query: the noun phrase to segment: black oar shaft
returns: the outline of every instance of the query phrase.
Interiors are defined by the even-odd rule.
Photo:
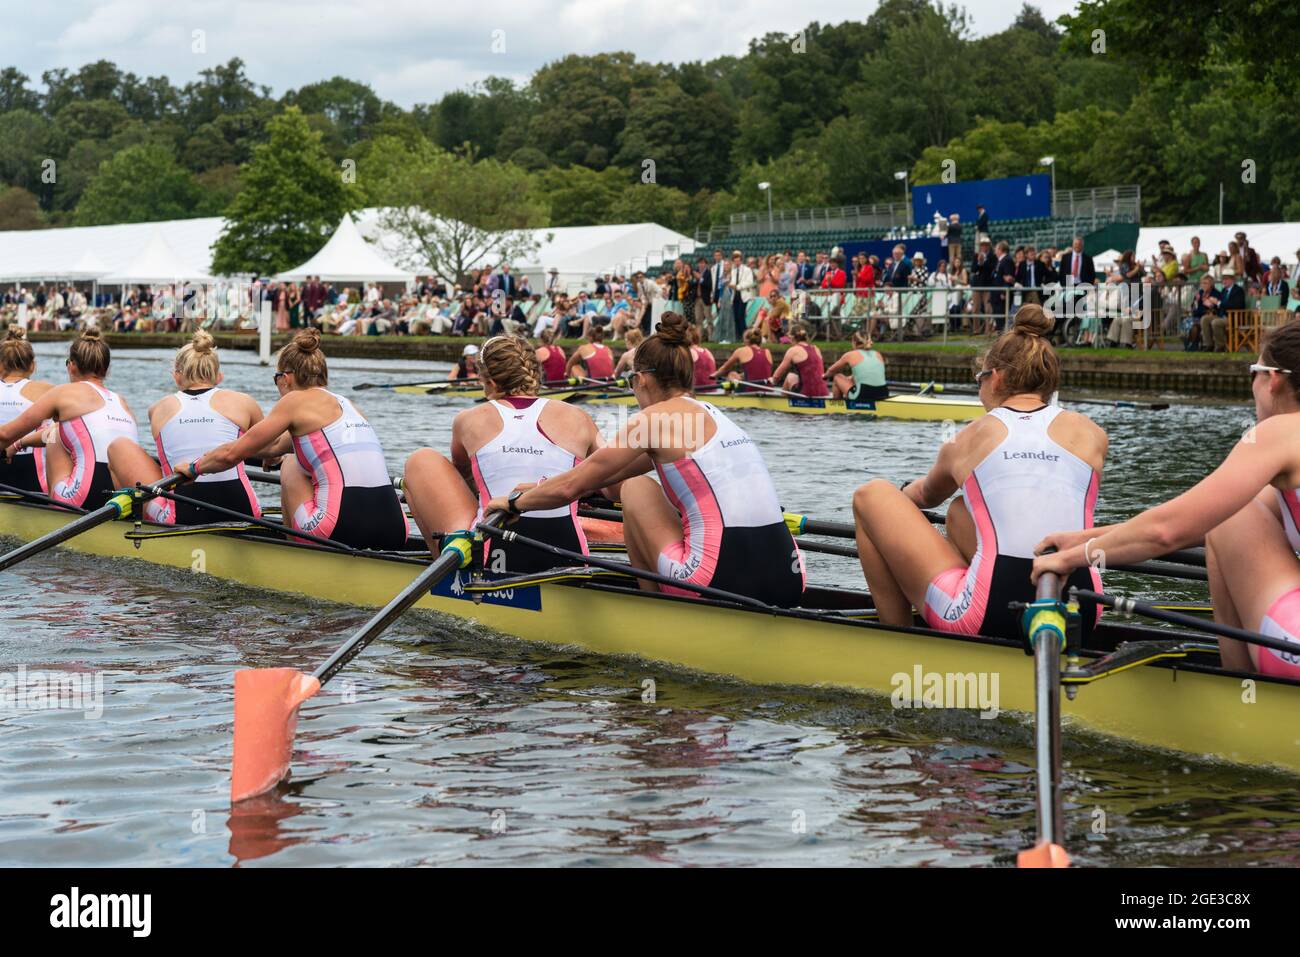
[[[486,528],[484,523],[479,523],[477,530],[500,537],[508,543],[518,543],[571,561],[618,572],[659,584],[695,592],[703,596],[756,608],[766,611],[776,611],[774,607],[751,597],[719,589],[678,580],[624,563],[605,560],[564,549],[546,542],[503,529],[497,530]]]
[[[464,560],[460,551],[448,550],[443,552],[423,571],[381,609],[357,632],[316,669],[313,675],[322,686],[342,669],[391,624],[432,589],[441,580],[458,569]],[[493,531],[504,516],[497,512],[478,525],[483,531]]]
[[[1095,602],[1111,608],[1124,615],[1136,614],[1157,620],[1294,655],[1300,652],[1300,645],[1287,641],[1197,617],[1163,609],[1139,600],[1113,595],[1106,595],[1083,589],[1071,588],[1071,597]]]
[[[130,513],[132,507],[139,507],[146,499],[166,493],[164,490],[183,481],[183,476],[173,474],[149,486],[138,486],[133,490],[125,490],[115,493],[108,503],[97,509],[90,511],[56,530],[21,546],[0,557],[0,572],[28,558],[54,547],[94,528]]]
[[[353,554],[362,551],[344,543],[329,538],[298,530],[286,525],[255,517],[239,511],[219,506],[196,499],[169,492],[162,492],[162,497],[197,508],[203,509],[229,518],[297,538],[311,541],[333,549]]]

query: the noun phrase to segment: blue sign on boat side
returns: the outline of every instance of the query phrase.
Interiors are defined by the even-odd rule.
[[[534,585],[483,592],[467,592],[463,586],[459,571],[456,574],[439,582],[430,589],[430,594],[437,597],[451,598],[466,601],[477,601],[485,604],[504,606],[521,610],[542,611],[541,591],[540,586]]]

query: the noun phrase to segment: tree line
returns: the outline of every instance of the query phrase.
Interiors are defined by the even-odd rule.
[[[524,85],[498,77],[407,109],[383,100],[364,84],[339,76],[274,96],[234,59],[179,87],[163,76],[143,78],[106,60],[43,73],[38,84],[12,67],[0,71],[0,229],[79,225],[216,215],[247,218],[254,242],[239,265],[281,264],[268,231],[254,228],[259,214],[273,220],[286,202],[302,203],[306,223],[342,209],[410,202],[434,216],[470,215],[481,229],[652,221],[687,231],[766,204],[756,184],[769,181],[778,208],[899,201],[895,170],[909,169],[912,182],[936,182],[947,168],[961,180],[1041,171],[1039,156],[1055,155],[1058,188],[1139,183],[1145,223],[1215,222],[1222,182],[1228,221],[1263,221],[1300,215],[1300,124],[1295,123],[1300,55],[1285,41],[1300,9],[1277,0],[1188,0],[1174,7],[1149,0],[1083,0],[1075,14],[1051,24],[1027,3],[1008,30],[975,38],[964,9],[919,0],[886,0],[868,18],[755,39],[745,54],[677,65],[644,62],[628,51],[566,57],[541,67]],[[1277,42],[1244,43],[1233,22]],[[454,171],[457,192],[438,186]]]

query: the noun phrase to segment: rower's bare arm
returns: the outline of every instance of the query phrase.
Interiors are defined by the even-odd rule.
[[[274,454],[271,450],[288,440],[288,433],[293,420],[293,411],[299,403],[298,397],[306,393],[291,393],[281,399],[264,419],[252,427],[236,440],[219,447],[203,455],[201,461],[204,473],[211,473],[223,471],[259,454],[268,457]]]
[[[905,487],[904,492],[919,508],[931,508],[940,505],[957,491],[958,485],[953,476],[955,462],[964,450],[960,437],[957,441],[944,443],[932,468],[922,479],[912,482]]]
[[[39,430],[46,419],[56,419],[58,397],[67,386],[59,386],[49,391],[30,405],[23,412],[0,427],[0,447],[6,447],[31,432]]]
[[[1264,420],[1232,450],[1227,459],[1205,479],[1174,499],[1140,513],[1129,520],[1109,528],[1056,555],[1041,558],[1035,562],[1035,576],[1041,572],[1084,567],[1100,553],[1108,565],[1131,564],[1201,542],[1205,535],[1251,502],[1266,487],[1282,474],[1292,478],[1296,429],[1281,416]]]
[[[739,360],[738,353],[741,350],[737,349],[726,359],[722,366],[715,370],[715,377],[720,377],[726,374],[734,366],[736,366]]]
[[[842,356],[825,371],[825,377],[829,379],[849,364],[848,359],[852,353],[847,353]]]
[[[771,381],[779,383],[781,382],[793,363],[793,359],[792,355],[794,348],[786,352],[780,365],[771,377]]]

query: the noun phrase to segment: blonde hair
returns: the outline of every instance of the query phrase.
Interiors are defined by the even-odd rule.
[[[873,345],[873,341],[870,336],[861,331],[855,331],[851,337],[851,344],[854,348],[861,349],[871,349]]]
[[[328,386],[328,375],[326,359],[320,348],[321,333],[316,328],[310,328],[299,331],[290,342],[281,348],[277,355],[277,371],[294,374],[296,383],[303,388]]]
[[[763,330],[757,326],[752,326],[744,332],[743,341],[746,345],[756,346],[761,346],[763,339]]]
[[[72,343],[69,349],[69,361],[74,364],[82,375],[103,379],[108,374],[111,358],[110,350],[97,328],[86,328]]]
[[[174,371],[182,382],[206,384],[215,384],[220,376],[220,364],[213,337],[206,330],[197,330],[193,335],[190,342],[185,344],[177,353],[174,362]]]
[[[540,391],[542,380],[542,371],[534,350],[524,338],[500,335],[487,340],[481,348],[478,355],[479,365],[482,372],[504,395],[535,396]]]
[[[640,328],[634,328],[626,331],[624,335],[625,349],[633,349],[644,340],[644,334]]]
[[[1002,371],[1006,391],[1011,395],[1027,393],[1037,394],[1045,400],[1058,389],[1060,377],[1060,363],[1056,352],[1048,338],[1054,327],[1054,318],[1039,304],[1027,304],[1020,307],[1015,315],[1012,328],[1001,335],[981,358],[983,369]]]
[[[9,326],[4,339],[0,341],[0,376],[17,373],[30,374],[34,368],[35,356],[31,344],[26,338],[26,330],[17,324]]]

